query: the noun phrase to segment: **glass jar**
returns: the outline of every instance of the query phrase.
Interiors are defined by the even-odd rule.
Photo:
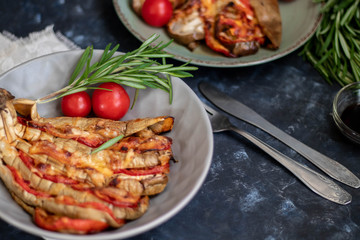
[[[341,89],[339,91],[334,98],[333,103],[333,118],[337,126],[344,135],[351,140],[356,143],[360,144],[360,82],[356,82],[345,86]]]

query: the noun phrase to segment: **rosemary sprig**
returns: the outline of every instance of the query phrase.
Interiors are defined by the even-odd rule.
[[[197,70],[197,67],[190,66],[186,63],[175,68],[172,64],[167,64],[165,59],[174,57],[162,50],[172,43],[172,40],[165,44],[161,42],[153,47],[152,44],[157,40],[159,36],[155,34],[148,39],[136,50],[120,55],[114,55],[120,45],[117,45],[111,49],[111,44],[107,45],[100,59],[96,62],[92,64],[93,50],[92,46],[85,49],[69,80],[69,85],[36,101],[38,103],[46,103],[63,97],[70,94],[91,89],[99,89],[95,85],[105,82],[113,82],[132,87],[136,89],[133,106],[137,98],[139,89],[156,88],[163,90],[169,94],[169,100],[172,104],[172,89],[171,76],[183,78],[193,76],[186,71]],[[124,136],[120,135],[109,140],[91,152],[93,154],[109,147],[121,140]],[[160,59],[161,63],[155,60]]]
[[[91,89],[97,89],[96,85],[105,82],[114,82],[123,85],[135,88],[136,92],[133,105],[137,97],[139,89],[156,88],[163,90],[169,94],[169,101],[172,102],[172,92],[171,76],[183,78],[194,76],[186,71],[198,70],[193,66],[188,66],[189,62],[176,67],[172,64],[166,64],[166,58],[173,58],[173,55],[164,52],[163,49],[170,45],[172,41],[165,43],[160,43],[153,47],[152,44],[158,39],[159,35],[154,34],[149,38],[137,49],[122,55],[114,55],[120,45],[117,45],[111,49],[111,44],[107,45],[99,61],[92,63],[93,51],[92,46],[86,48],[79,61],[69,81],[69,85],[57,91],[37,100],[37,103],[46,103],[63,97],[70,94]],[[161,59],[161,63],[158,62],[157,59]]]
[[[334,81],[338,82],[341,86],[360,80],[360,0],[313,0],[323,4],[321,10],[323,18],[315,34],[305,45],[301,53],[320,73],[330,85]]]

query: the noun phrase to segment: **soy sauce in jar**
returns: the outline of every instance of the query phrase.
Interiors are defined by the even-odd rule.
[[[341,115],[341,118],[344,123],[350,128],[356,132],[360,134],[360,104],[355,104],[348,106],[343,112]]]

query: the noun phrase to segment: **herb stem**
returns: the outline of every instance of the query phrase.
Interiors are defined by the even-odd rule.
[[[352,82],[360,81],[360,63],[357,59],[360,53],[360,23],[359,18],[360,10],[360,0],[315,0],[313,2],[322,3],[321,12],[323,16],[322,20],[314,36],[305,44],[303,49],[300,54],[314,66],[329,83],[335,81],[342,86]]]
[[[92,64],[93,50],[92,46],[85,49],[69,81],[69,85],[59,90],[37,100],[37,103],[47,103],[70,94],[91,89],[96,89],[96,84],[104,82],[113,82],[138,89],[155,88],[160,89],[168,93],[170,104],[172,101],[172,91],[171,76],[183,78],[193,76],[186,71],[197,70],[198,67],[190,66],[186,63],[176,67],[172,64],[168,64],[163,60],[174,56],[163,51],[163,49],[173,42],[172,40],[165,44],[161,42],[154,47],[152,45],[158,39],[159,35],[154,34],[141,44],[139,48],[127,53],[120,55],[114,55],[120,45],[116,45],[112,50],[110,44],[107,45],[100,59],[96,62]],[[162,63],[155,60],[162,60]]]

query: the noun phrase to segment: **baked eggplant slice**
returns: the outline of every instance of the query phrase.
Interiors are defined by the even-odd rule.
[[[275,49],[279,48],[281,43],[282,37],[282,24],[279,6],[278,4],[278,0],[249,0],[259,24],[261,27],[262,31],[265,35],[269,41],[267,41],[265,46],[266,48]]]
[[[68,233],[83,234],[98,232],[108,228],[119,228],[128,221],[137,219],[145,213],[149,206],[149,195],[155,195],[164,190],[167,184],[170,167],[169,161],[172,157],[172,139],[158,134],[169,131],[173,128],[174,118],[166,116],[152,118],[138,119],[120,122],[96,118],[72,118],[62,117],[49,119],[40,117],[37,112],[35,102],[27,99],[16,99],[5,90],[0,89],[0,177],[15,201],[26,211],[33,216],[34,222],[40,227],[48,230]],[[123,139],[109,148],[92,154],[93,147],[118,135],[125,135]]]
[[[204,25],[205,24],[203,19],[201,16],[201,0],[189,0],[183,7],[178,9],[174,11],[173,16],[169,22],[166,26],[167,31],[170,37],[174,39],[177,42],[188,47],[191,50],[195,49],[198,46],[199,42],[205,38]]]

